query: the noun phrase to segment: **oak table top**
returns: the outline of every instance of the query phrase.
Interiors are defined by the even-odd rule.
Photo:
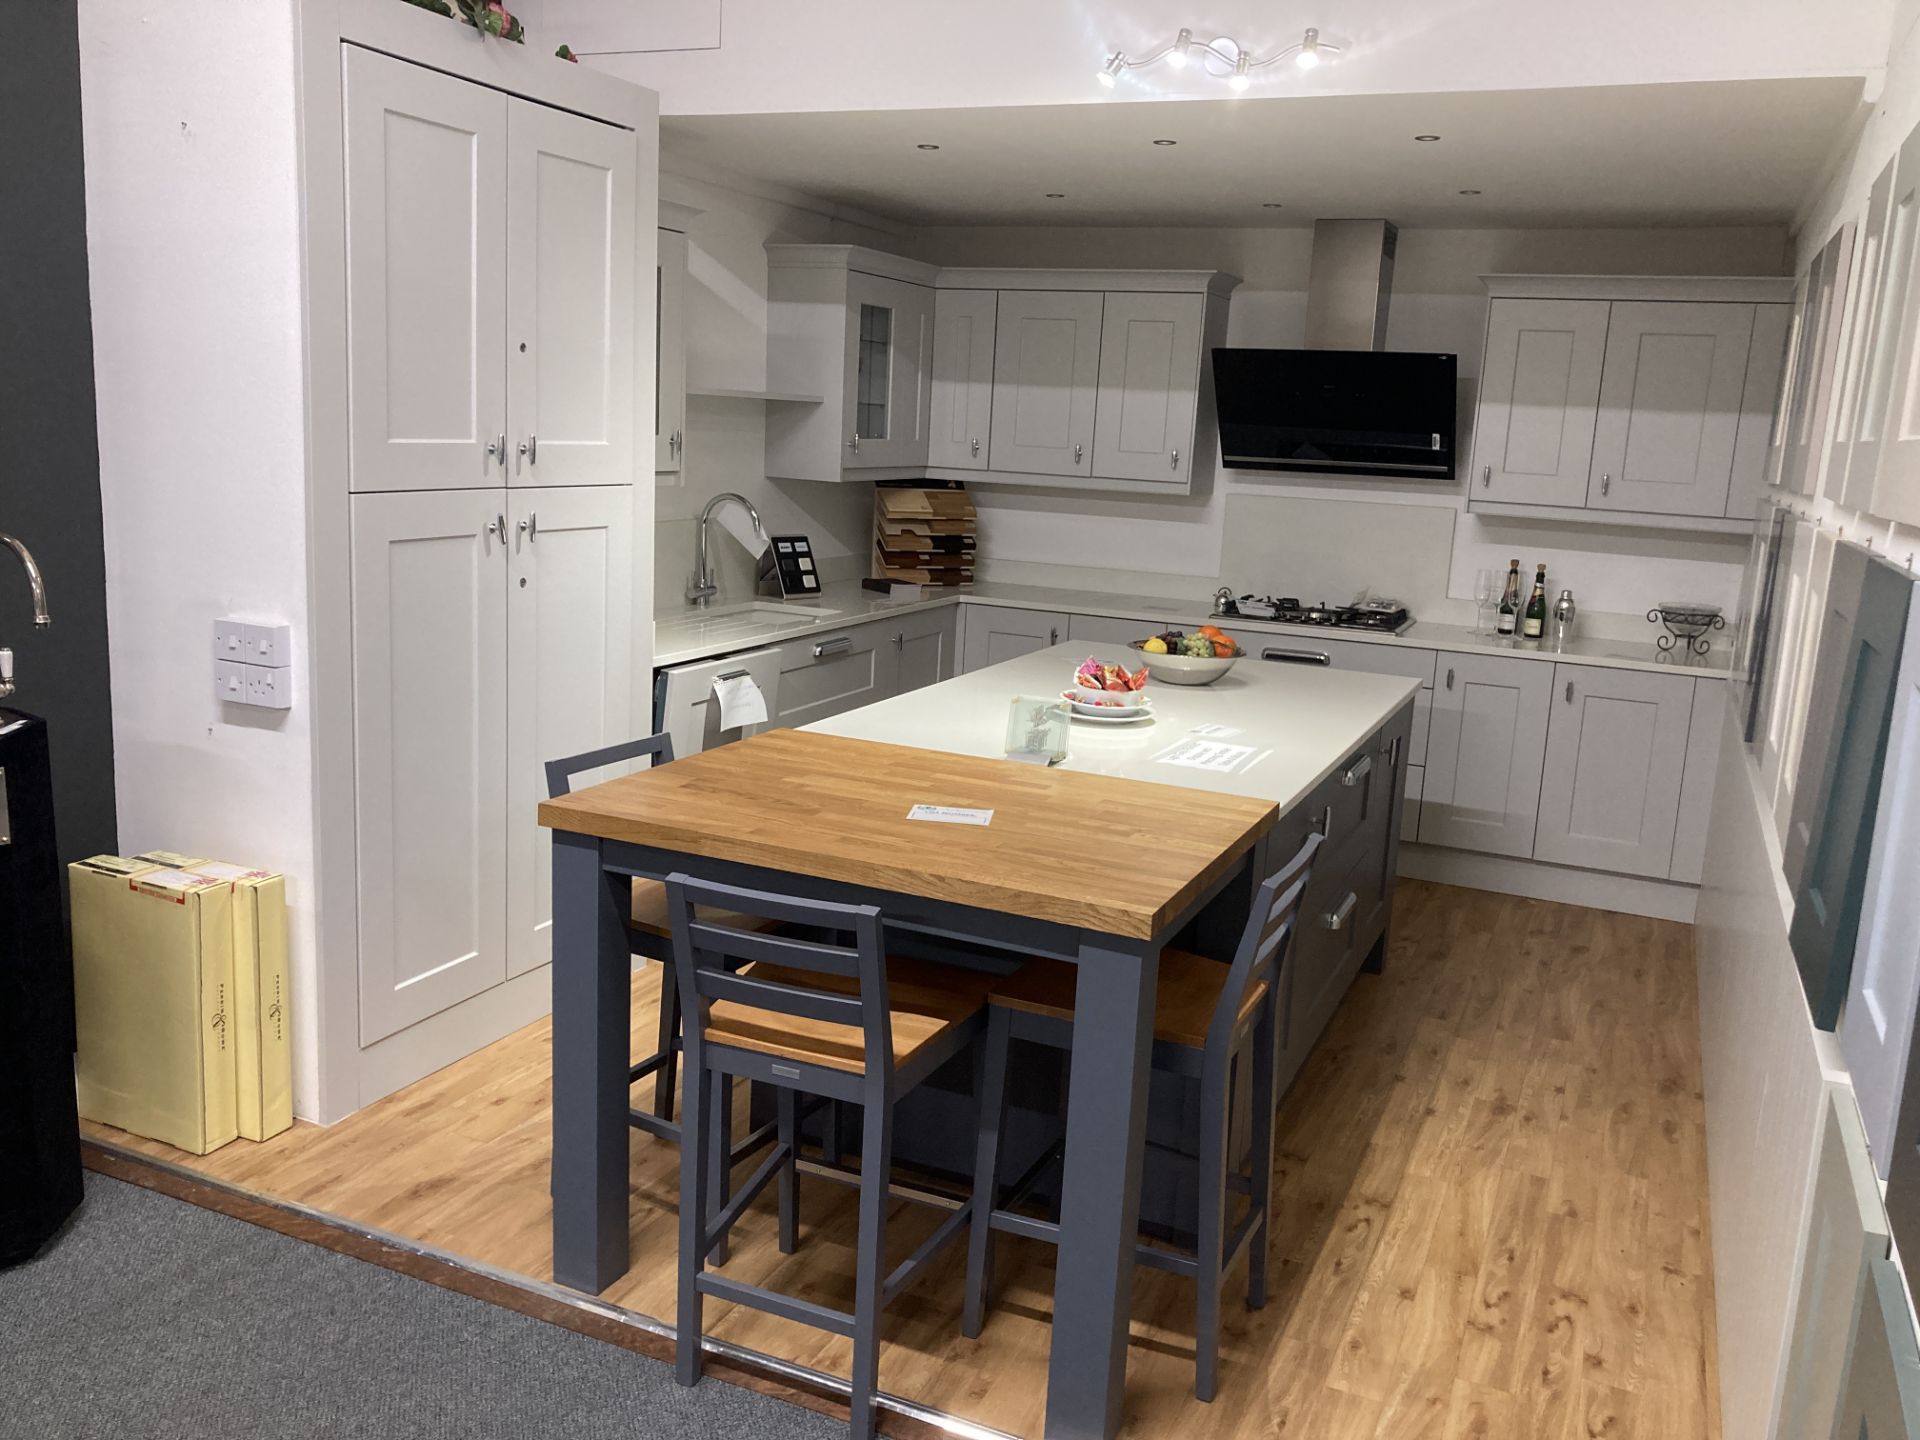
[[[1138,939],[1151,939],[1238,861],[1278,819],[1279,806],[1272,800],[783,728],[541,803],[541,825],[610,840],[862,885]],[[991,823],[979,825],[908,819],[909,809],[921,804],[993,811]]]

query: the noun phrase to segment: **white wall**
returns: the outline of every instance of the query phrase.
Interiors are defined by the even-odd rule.
[[[918,249],[912,234],[775,187],[662,173],[662,199],[701,211],[687,223],[689,274],[686,328],[688,389],[763,389],[766,384],[767,269],[765,243],[857,243],[911,255]],[[830,580],[867,575],[871,527],[871,487],[864,484],[835,485],[765,478],[763,403],[751,401],[690,398],[687,404],[683,469],[676,475],[661,475],[655,496],[655,615],[665,619],[685,607],[684,589],[693,569],[695,519],[709,498],[726,490],[742,493],[757,507],[768,532],[796,531],[812,535],[823,574]],[[743,547],[721,532],[717,516],[710,552],[717,564],[722,602],[744,599],[751,594],[753,561]],[[666,152],[662,171],[673,163]]]
[[[139,0],[79,0],[88,237],[120,834],[126,852],[161,847],[275,868],[289,875],[296,1112],[312,1114],[317,1088],[311,767],[303,669],[296,676],[294,709],[283,714],[220,706],[212,691],[212,621],[226,615],[291,624],[299,656],[307,626],[301,325],[292,7],[286,4],[180,4],[159,8]]]
[[[902,109],[1096,102],[1105,96],[1092,77],[1111,49],[1151,50],[1170,41],[1179,24],[1192,22],[1199,37],[1228,32],[1260,54],[1296,41],[1307,23],[1350,45],[1347,56],[1306,76],[1286,65],[1257,81],[1257,93],[1404,93],[1583,86],[1771,76],[1865,74],[1885,56],[1890,0],[1839,0],[1813,7],[1800,0],[1613,0],[1601,5],[1538,4],[1535,0],[1460,0],[1444,6],[1417,0],[1322,0],[1309,12],[1289,12],[1252,0],[1228,0],[1185,14],[1133,3],[1038,5],[1002,0],[942,5],[773,0],[706,0],[716,15],[717,47],[593,57],[590,63],[661,92],[663,114]],[[687,43],[656,28],[678,25],[675,14],[654,19],[634,5],[630,32],[594,36],[594,46],[636,50]],[[1219,88],[1162,67],[1129,80],[1124,94],[1149,99],[1221,94]],[[550,45],[563,39],[564,0],[526,0],[530,28]],[[556,18],[551,36],[542,27],[549,8]]]
[[[983,574],[1038,582],[1064,562],[1098,554],[1102,568],[1075,573],[1071,583],[1098,589],[1115,583],[1157,594],[1202,595],[1221,583],[1262,592],[1288,581],[1283,573],[1221,573],[1229,496],[1293,497],[1439,506],[1459,512],[1446,591],[1399,594],[1425,619],[1470,622],[1474,572],[1483,566],[1503,571],[1511,557],[1548,564],[1550,583],[1574,589],[1590,632],[1645,637],[1647,607],[1662,599],[1700,599],[1735,610],[1746,540],[1482,518],[1466,513],[1466,468],[1486,311],[1485,273],[1781,274],[1787,245],[1781,229],[1564,231],[1401,229],[1387,336],[1389,349],[1456,352],[1462,384],[1461,478],[1449,484],[1371,480],[1326,481],[1228,472],[1208,495],[1153,501],[977,486]],[[924,257],[943,264],[1216,268],[1243,278],[1230,306],[1229,345],[1302,345],[1312,235],[1309,229],[1260,230],[937,228],[922,232]],[[1394,556],[1356,554],[1349,569],[1352,587],[1395,592]],[[1309,523],[1310,507],[1259,506],[1274,527]]]

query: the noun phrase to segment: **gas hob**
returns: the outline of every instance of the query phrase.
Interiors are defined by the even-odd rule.
[[[1391,599],[1369,599],[1349,605],[1330,605],[1323,602],[1302,603],[1298,598],[1244,595],[1237,598],[1222,594],[1217,596],[1213,614],[1216,619],[1253,619],[1307,627],[1355,630],[1398,635],[1415,623],[1406,607]]]

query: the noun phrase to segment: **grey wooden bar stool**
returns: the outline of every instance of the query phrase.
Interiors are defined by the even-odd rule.
[[[678,1266],[677,1379],[695,1385],[701,1373],[704,1298],[709,1295],[852,1338],[851,1434],[859,1440],[874,1434],[879,1315],[971,1220],[971,1201],[957,1207],[908,1258],[889,1272],[884,1268],[894,1103],[977,1039],[983,1023],[991,975],[884,955],[882,914],[876,907],[842,905],[727,887],[674,874],[666,882],[676,967],[685,1008],[685,1103]],[[707,1260],[745,1209],[772,1180],[779,1178],[779,1247],[792,1254],[798,1243],[798,1098],[801,1094],[857,1104],[863,1108],[854,1307],[852,1313],[708,1272]],[[702,1151],[714,1141],[713,1111],[734,1076],[764,1083],[780,1091],[776,1147],[737,1191],[716,1206],[710,1190],[714,1177]],[[751,916],[836,937],[832,942],[719,925],[697,917],[695,906]],[[981,1077],[976,1050],[975,1094]]]
[[[1155,1070],[1199,1080],[1201,1091],[1196,1179],[1198,1225],[1193,1253],[1140,1245],[1135,1262],[1196,1278],[1196,1397],[1209,1402],[1217,1389],[1220,1286],[1244,1250],[1248,1255],[1247,1304],[1254,1310],[1265,1304],[1280,986],[1298,913],[1322,836],[1315,834],[1259,887],[1231,965],[1171,949],[1160,956],[1152,1063]],[[1059,1224],[1015,1210],[1064,1153],[1056,1143],[1001,1195],[999,1172],[1009,1046],[1016,1037],[1068,1051],[1073,1043],[1075,968],[1055,961],[1032,960],[991,991],[975,1168],[963,1334],[978,1337],[991,1281],[993,1232],[1000,1231],[1058,1243]],[[1228,1157],[1236,1085],[1248,1085],[1252,1132],[1244,1171]],[[1245,1197],[1245,1211],[1229,1223],[1230,1195]]]

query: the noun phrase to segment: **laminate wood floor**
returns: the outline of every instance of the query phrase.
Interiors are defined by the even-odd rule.
[[[1221,1395],[1209,1406],[1192,1399],[1192,1286],[1145,1269],[1135,1277],[1126,1434],[1333,1439],[1718,1440],[1719,1426],[1696,992],[1691,930],[1683,925],[1402,880],[1385,974],[1361,976],[1280,1108],[1269,1306],[1249,1313],[1237,1280],[1226,1296]],[[328,1129],[302,1125],[263,1145],[237,1141],[204,1158],[93,1125],[89,1133],[208,1176],[542,1280],[549,1279],[549,1027],[540,1022]],[[955,1249],[894,1305],[883,1324],[882,1389],[1010,1433],[1038,1435],[1043,1412],[1053,1250],[1003,1237],[997,1301],[978,1342],[958,1335],[963,1255]],[[851,1304],[853,1192],[816,1180],[803,1184],[801,1253],[777,1254],[771,1191],[743,1218],[727,1273],[835,1304]],[[633,1138],[633,1268],[603,1298],[653,1316],[672,1319],[678,1151],[637,1133]],[[710,1333],[818,1369],[846,1373],[846,1341],[710,1300]],[[935,1223],[918,1207],[895,1206],[890,1247],[897,1259]],[[652,1034],[658,970],[634,978],[636,1054]]]

